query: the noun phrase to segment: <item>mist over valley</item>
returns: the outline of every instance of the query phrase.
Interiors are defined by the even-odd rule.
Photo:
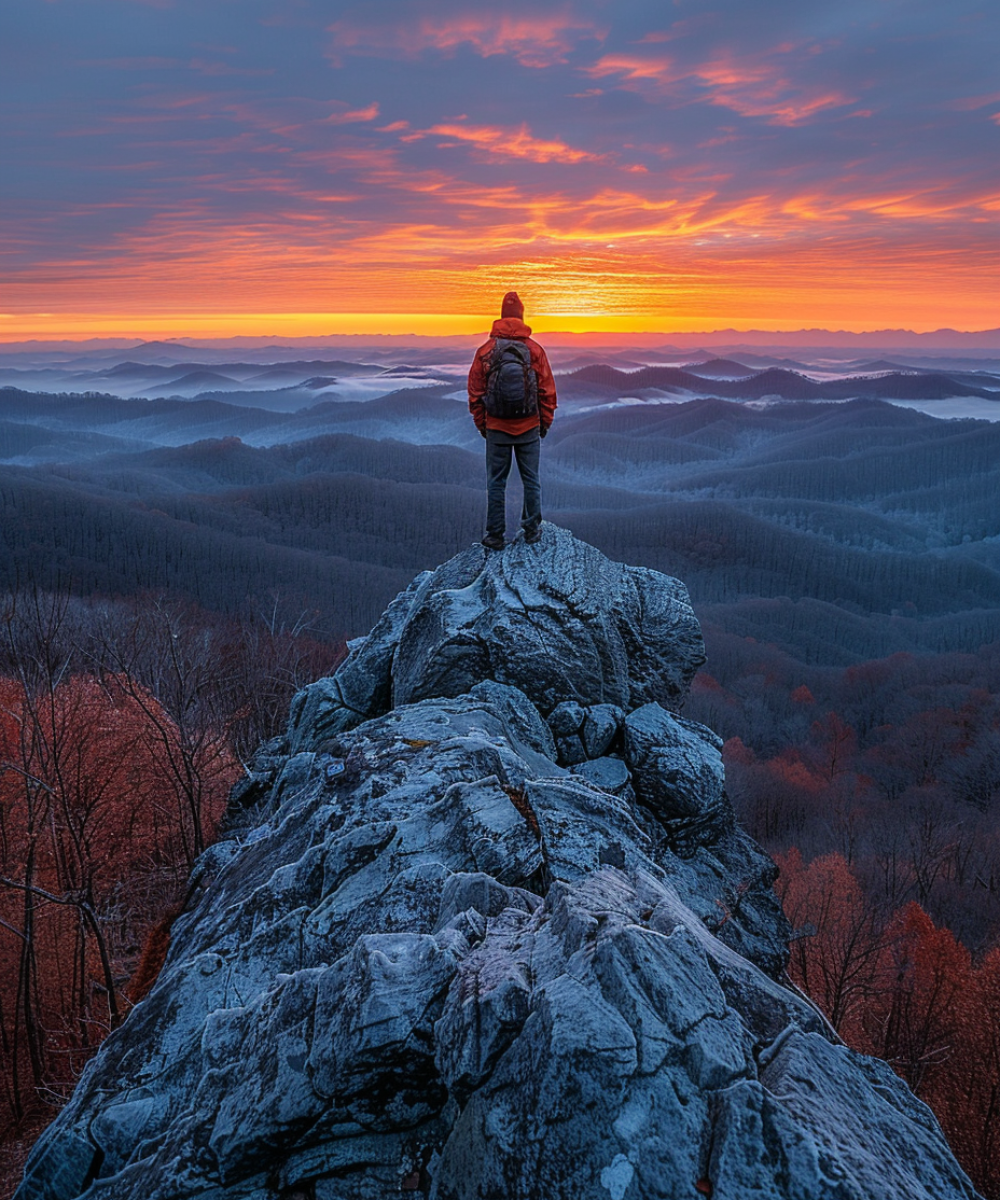
[[[837,663],[910,649],[948,650],[998,637],[1000,425],[965,415],[970,405],[1000,417],[1000,359],[969,351],[888,348],[848,359],[844,350],[777,347],[694,353],[644,346],[557,346],[552,350],[560,407],[543,455],[545,514],[612,555],[683,577],[708,623],[771,641],[805,661]],[[434,565],[480,535],[484,507],[481,441],[468,415],[460,351],[446,341],[383,339],[354,360],[296,346],[195,348],[173,343],[68,351],[15,348],[0,354],[0,458],[5,502],[3,584],[27,580],[88,595],[168,588],[212,610],[230,611],[272,588],[300,596],[331,635],[362,633],[414,570]],[[519,500],[516,478],[510,487],[508,528],[514,531]]]

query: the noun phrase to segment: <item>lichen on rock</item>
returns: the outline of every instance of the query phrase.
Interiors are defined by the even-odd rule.
[[[285,740],[262,749],[252,776],[234,792],[227,840],[207,853],[158,982],[91,1062],[67,1107],[33,1151],[18,1200],[278,1200],[369,1200],[410,1191],[440,1200],[651,1200],[691,1195],[707,1180],[716,1199],[974,1197],[928,1111],[888,1070],[840,1046],[814,1008],[782,983],[789,931],[771,889],[775,868],[737,824],[726,795],[718,738],[678,712],[704,651],[683,584],[653,572],[620,565],[548,524],[540,544],[489,555],[476,546],[414,581],[336,672],[297,696]]]

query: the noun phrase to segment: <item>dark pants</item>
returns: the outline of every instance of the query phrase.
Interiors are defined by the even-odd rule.
[[[537,429],[521,435],[514,436],[488,429],[486,440],[487,492],[488,496],[486,533],[502,536],[505,529],[505,490],[513,456],[516,460],[524,495],[521,519],[521,528],[530,533],[539,527],[542,519],[539,474],[540,436]]]

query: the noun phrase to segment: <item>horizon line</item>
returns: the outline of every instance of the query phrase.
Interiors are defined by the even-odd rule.
[[[305,334],[293,334],[277,330],[258,333],[180,333],[174,334],[92,333],[75,336],[70,333],[41,336],[6,335],[0,326],[0,346],[4,347],[117,342],[130,342],[138,346],[160,343],[181,346],[186,343],[283,341],[295,343],[345,339],[388,339],[413,338],[442,341],[489,336],[489,323],[481,328],[451,332],[419,332],[415,329],[384,332],[359,329]],[[537,324],[534,329],[539,335],[589,340],[604,337],[616,339],[681,337],[685,339],[719,336],[769,338],[817,336],[848,339],[904,336],[926,342],[935,337],[985,338],[996,335],[1000,350],[1000,327],[976,329],[960,329],[950,326],[919,330],[901,326],[858,329],[831,328],[822,326],[799,326],[794,328],[772,329],[754,327],[739,329],[730,326],[696,329],[570,329],[554,327],[543,329]]]

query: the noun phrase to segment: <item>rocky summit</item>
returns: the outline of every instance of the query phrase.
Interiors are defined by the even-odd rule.
[[[549,524],[540,543],[489,553],[477,545],[412,582],[335,673],[297,696],[286,738],[263,747],[232,800],[226,835],[201,858],[157,984],[91,1062],[66,1109],[34,1148],[18,1200],[373,1200],[409,1192],[443,1200],[698,1200],[940,1200],[975,1196],[928,1110],[884,1064],[850,1052],[784,975],[789,930],[772,893],[774,867],[737,824],[727,798],[718,736],[679,714],[687,687],[703,658],[702,638],[683,585],[656,572],[618,564]]]

